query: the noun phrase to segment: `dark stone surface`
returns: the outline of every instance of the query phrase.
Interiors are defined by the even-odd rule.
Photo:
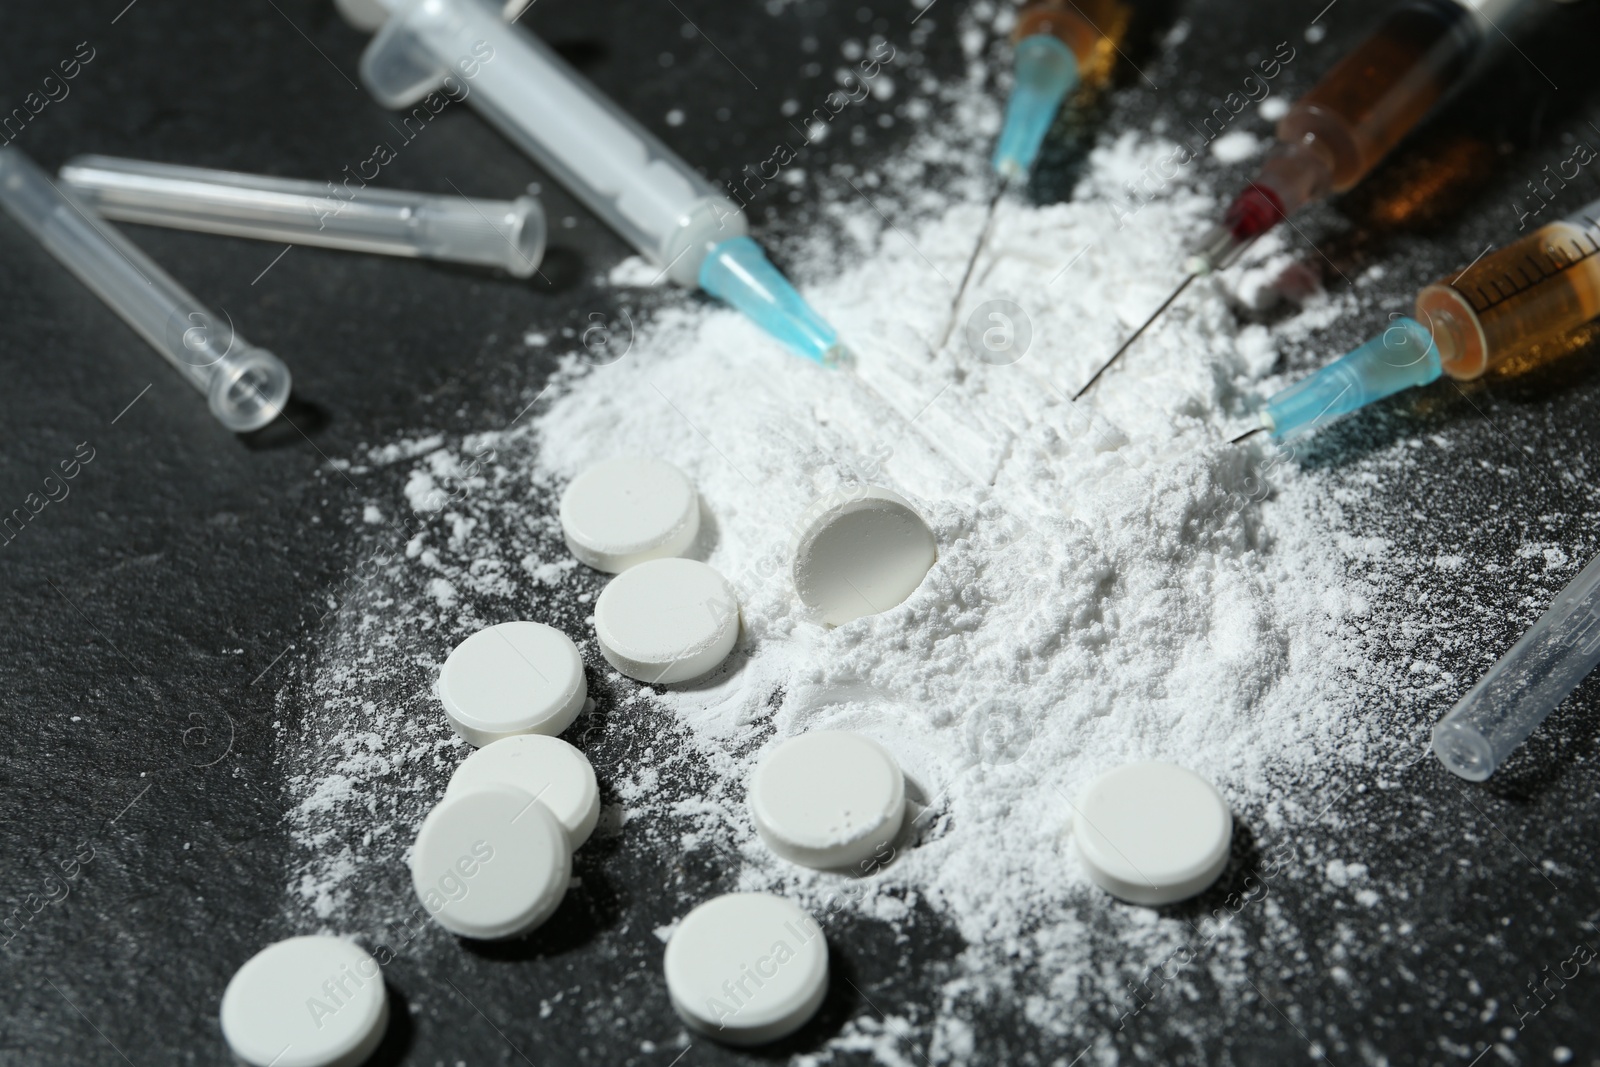
[[[245,440],[224,435],[193,392],[11,222],[0,217],[0,511],[17,507],[82,446],[93,461],[0,552],[7,622],[0,634],[5,723],[0,901],[14,922],[0,955],[0,1064],[225,1063],[215,1004],[233,968],[276,935],[288,846],[275,758],[279,656],[314,640],[312,604],[347,565],[349,488],[328,461],[418,426],[455,434],[509,421],[547,371],[516,341],[527,327],[579,326],[618,299],[591,281],[626,252],[619,241],[547,182],[542,194],[556,227],[549,284],[300,248],[274,263],[274,246],[139,228],[135,240],[293,368],[297,423]],[[1258,939],[1251,971],[1262,997],[1238,1010],[1225,1039],[1195,1047],[1161,1026],[1114,1039],[1130,1062],[1311,1063],[1310,1039],[1330,1063],[1468,1063],[1517,1020],[1508,1005],[1585,941],[1599,947],[1600,812],[1595,765],[1600,689],[1593,679],[1488,787],[1464,787],[1427,760],[1402,774],[1375,770],[1334,801],[1326,825],[1387,882],[1412,887],[1403,924],[1374,913],[1328,911],[1309,887],[1291,880],[1278,893],[1320,950],[1299,959]],[[9,112],[87,40],[95,58],[15,139],[47,168],[89,151],[330,179],[391,135],[387,117],[352,82],[363,41],[322,0],[135,0],[14,8],[0,43],[0,110]],[[1412,639],[1465,681],[1540,612],[1557,585],[1514,549],[1543,521],[1548,539],[1593,553],[1599,385],[1592,348],[1527,376],[1397,401],[1324,435],[1301,461],[1350,471],[1391,442],[1449,430],[1454,449],[1421,449],[1405,479],[1376,478],[1359,522],[1408,553],[1454,552],[1504,569],[1420,573],[1378,609],[1374,655],[1407,658]],[[1382,261],[1390,272],[1366,290],[1360,313],[1288,360],[1306,367],[1371,334],[1414,288],[1514,234],[1525,183],[1595,134],[1592,44],[1600,12],[1575,4],[1378,171],[1364,189],[1297,222],[1343,275]],[[899,40],[915,8],[800,1],[771,14],[754,4],[543,1],[525,19],[706,171],[726,177],[786,134],[781,101],[821,97],[841,40],[875,30]],[[1198,0],[1147,12],[1129,51],[1154,84],[1124,69],[1124,93],[1094,114],[1088,130],[1182,123],[1207,111],[1282,39],[1302,48],[1278,91],[1299,93],[1382,5],[1342,0],[1322,17],[1329,39],[1311,50],[1303,38],[1309,6]],[[536,997],[495,954],[400,958],[387,973],[400,1018],[381,1063],[672,1063],[676,1048],[640,1053],[638,1036],[539,1023]],[[467,108],[451,108],[384,171],[392,185],[504,197],[539,175]],[[959,941],[930,918],[909,946],[867,923],[837,930],[839,973],[917,1019]],[[1505,1044],[1513,1063],[1549,1062],[1557,1046],[1600,1058],[1600,975],[1590,966]],[[839,981],[821,1020],[779,1050],[739,1055],[697,1041],[685,1064],[767,1062],[806,1048],[868,1005]],[[1034,1044],[999,1007],[976,1037],[983,1063],[1066,1063],[1078,1049]],[[550,948],[591,996],[661,997],[655,971],[609,976],[576,941]],[[598,887],[658,885],[662,860],[615,849],[586,859]],[[841,135],[810,151],[809,169],[847,158],[869,167],[904,139],[905,122],[858,145]],[[960,69],[955,0],[941,0],[923,62],[948,77]],[[1068,195],[1078,156],[1066,135],[1054,143],[1031,192],[1044,200]],[[758,229],[777,242],[808,224],[811,205],[765,203],[753,210]],[[588,894],[592,923],[614,927],[633,892]],[[1149,42],[1181,16],[1189,39],[1160,59]],[[1592,167],[1557,202],[1565,211],[1600,193]],[[1452,641],[1456,616],[1472,616],[1471,642]],[[688,118],[669,131],[663,114],[681,100]],[[927,1035],[913,1034],[906,1061],[920,1062]],[[1414,714],[1419,738],[1441,707]],[[1367,713],[1397,714],[1381,692]],[[1206,161],[1219,183],[1244,176]],[[640,903],[635,927],[662,921]]]

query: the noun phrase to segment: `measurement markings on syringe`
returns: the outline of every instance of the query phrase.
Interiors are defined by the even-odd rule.
[[[1600,222],[1589,216],[1582,216],[1590,228],[1582,236],[1582,242],[1573,238],[1571,251],[1553,245],[1543,252],[1543,263],[1531,253],[1523,260],[1532,267],[1534,277],[1528,278],[1519,265],[1513,277],[1511,270],[1472,286],[1470,291],[1464,290],[1476,312],[1482,313],[1524,293],[1541,283],[1568,271],[1600,253],[1600,241],[1596,240],[1595,233],[1600,231]],[[1485,286],[1492,286],[1496,292],[1492,296],[1485,292]]]

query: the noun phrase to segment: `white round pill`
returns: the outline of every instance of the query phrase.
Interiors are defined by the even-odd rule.
[[[825,495],[807,511],[793,546],[793,578],[800,600],[828,625],[838,626],[866,615],[882,613],[902,603],[917,589],[937,559],[937,545],[932,531],[907,501],[891,491],[877,486]]]
[[[491,626],[468,637],[452,651],[441,670],[439,692],[451,725],[462,738],[478,748],[508,736],[532,733],[556,735],[570,725],[584,705],[588,692],[581,656],[570,638],[555,628],[536,622],[517,621]]]
[[[560,502],[559,515],[568,548],[580,561],[604,572],[619,573],[647,560],[680,556],[691,547],[700,529],[700,509],[697,491],[686,475],[667,462],[643,457],[619,457],[597,463],[583,471],[569,484]]]
[[[638,565],[612,579],[595,602],[595,630],[604,657],[624,675],[650,684],[682,682],[701,676],[719,665],[734,647],[739,631],[739,605],[731,585],[714,569],[705,563],[686,559],[657,559]]]
[[[752,776],[749,792],[750,809],[760,836],[774,853],[792,862],[819,869],[870,867],[885,860],[903,821],[905,806],[904,775],[893,757],[876,742],[862,735],[843,731],[813,731],[785,741],[763,759]]]
[[[689,1027],[714,1039],[733,1045],[756,1045],[776,1040],[798,1030],[814,1015],[825,997],[829,976],[827,943],[822,929],[809,914],[788,900],[765,893],[738,893],[717,897],[694,908],[672,933],[665,950],[664,971],[672,1006]]]
[[[560,904],[571,878],[571,845],[559,821],[544,804],[522,789],[499,782],[448,793],[424,819],[413,847],[411,868],[414,890],[430,915],[448,930],[462,936],[481,939],[506,938],[529,932],[548,918]]]
[[[574,850],[590,837],[600,814],[600,796],[594,770],[584,754],[560,738],[531,734],[504,738],[475,751],[456,769],[447,786],[446,797],[483,784],[503,783],[520,788],[540,801],[561,823]]]
[[[1224,799],[1209,782],[1187,769],[1169,763],[1146,762],[1114,768],[1091,783],[1077,804],[1072,827],[1079,853],[1094,881],[1112,895],[1136,904],[1161,905],[1192,897],[1209,887],[1220,875],[1228,859],[1232,835],[1232,816]]]
[[[367,1059],[381,1041],[389,1019],[388,1000],[378,961],[354,944],[332,936],[300,936],[281,941],[260,951],[239,968],[226,987],[219,1010],[223,1036],[237,1058],[254,1067],[352,1067]]]

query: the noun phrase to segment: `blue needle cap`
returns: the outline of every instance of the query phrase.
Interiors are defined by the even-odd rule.
[[[1262,423],[1278,440],[1292,439],[1380,399],[1407,388],[1427,384],[1439,378],[1442,372],[1439,354],[1427,329],[1414,319],[1401,317],[1379,336],[1273,397],[1262,412]]]
[[[735,307],[794,352],[828,366],[836,366],[849,361],[849,351],[839,342],[836,330],[811,308],[753,239],[743,236],[725,240],[713,246],[700,267],[699,284],[705,291]]]
[[[1035,33],[1022,39],[1015,48],[1015,83],[1006,108],[1004,124],[992,162],[996,173],[1008,180],[1023,177],[1032,167],[1063,98],[1079,81],[1078,63],[1071,49],[1055,36]]]

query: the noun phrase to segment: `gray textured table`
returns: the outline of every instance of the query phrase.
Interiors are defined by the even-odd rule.
[[[509,420],[548,370],[516,343],[530,325],[580,325],[614,299],[589,281],[628,250],[547,182],[547,210],[575,223],[554,233],[548,284],[299,248],[274,266],[271,245],[138,229],[140,244],[290,363],[297,378],[297,425],[238,440],[221,433],[197,397],[9,221],[0,218],[0,511],[23,505],[60,461],[93,454],[69,487],[0,548],[4,822],[0,822],[0,911],[12,917],[0,956],[0,1064],[225,1063],[215,1010],[225,980],[257,948],[278,936],[287,844],[271,720],[295,710],[294,674],[274,661],[291,643],[316,641],[314,601],[348,566],[347,500],[327,461],[421,424],[458,434]],[[1599,946],[1600,809],[1595,765],[1600,688],[1593,680],[1488,787],[1465,789],[1429,763],[1396,784],[1375,771],[1338,800],[1349,845],[1415,888],[1401,922],[1339,915],[1310,884],[1281,891],[1322,958],[1255,957],[1264,992],[1202,1049],[1160,1025],[1117,1041],[1129,1063],[1310,1063],[1309,1035],[1331,1063],[1468,1063],[1517,1021],[1506,1006],[1583,941]],[[21,105],[64,60],[89,56],[60,96],[7,133],[46,166],[92,151],[316,178],[364,160],[388,119],[352,82],[363,39],[318,0],[135,0],[14,9],[0,44],[0,113]],[[1488,471],[1435,451],[1371,490],[1370,527],[1408,552],[1460,551],[1504,565],[1500,576],[1420,574],[1379,607],[1378,654],[1403,657],[1420,627],[1443,664],[1471,676],[1480,652],[1448,640],[1454,612],[1500,615],[1507,643],[1553,590],[1508,547],[1545,514],[1565,516],[1551,538],[1594,546],[1599,383],[1591,350],[1511,382],[1386,408],[1327,433],[1303,462],[1351,470],[1398,438],[1449,425]],[[1360,193],[1307,215],[1302,228],[1335,263],[1394,265],[1342,339],[1356,343],[1384,319],[1381,304],[1510,234],[1526,181],[1570,154],[1570,137],[1592,138],[1594,5],[1576,5],[1423,133]],[[636,1036],[582,1021],[618,989],[637,996],[656,1033],[674,1029],[666,1001],[639,979],[660,961],[615,931],[668,920],[644,890],[669,872],[714,889],[720,873],[700,859],[611,847],[580,858],[588,891],[555,931],[514,952],[403,955],[386,972],[400,1013],[380,1063],[669,1063],[676,1051],[641,1052]],[[903,34],[914,8],[807,0],[785,5],[545,0],[526,19],[698,165],[724,177],[787,130],[780,102],[822,95],[832,77],[801,46],[813,34],[825,56],[862,31]],[[1259,41],[1299,40],[1319,4],[1194,2],[1146,12],[1130,51],[1161,74],[1157,91],[1130,74],[1092,127],[1135,128],[1209,112]],[[539,175],[466,109],[453,109],[391,165],[394,185],[503,197]],[[907,948],[867,921],[851,922],[835,940],[837,972],[905,1007],[928,1002],[960,940],[930,913]],[[1547,1063],[1560,1045],[1586,1063],[1600,1058],[1600,976],[1589,966],[1484,1062]],[[807,1050],[868,1005],[838,980],[818,1022],[776,1050],[745,1055],[697,1043],[693,1064],[760,1062]],[[1063,1063],[1075,1049],[1035,1046],[1000,1008],[978,1031],[981,1063]],[[957,0],[941,0],[919,61],[936,74],[958,71]],[[882,159],[905,134],[906,123],[856,143],[838,136],[812,149],[807,165]],[[1067,196],[1081,153],[1057,140],[1032,190],[1041,200]],[[1355,40],[1382,5],[1343,0],[1323,17],[1332,47]],[[755,221],[777,244],[809,223],[804,202]],[[572,987],[568,1012],[541,1024],[534,991]],[[1150,42],[1181,16],[1192,32],[1161,59]],[[753,90],[705,38],[763,74]],[[1563,206],[1600,194],[1600,181],[1585,171]],[[1284,73],[1284,90],[1301,92],[1315,72],[1305,63]],[[662,101],[683,100],[688,120],[668,131]],[[921,1062],[925,1033],[910,1034],[905,1062]],[[1446,178],[1420,161],[1455,160]],[[1336,947],[1349,982],[1329,975]]]

